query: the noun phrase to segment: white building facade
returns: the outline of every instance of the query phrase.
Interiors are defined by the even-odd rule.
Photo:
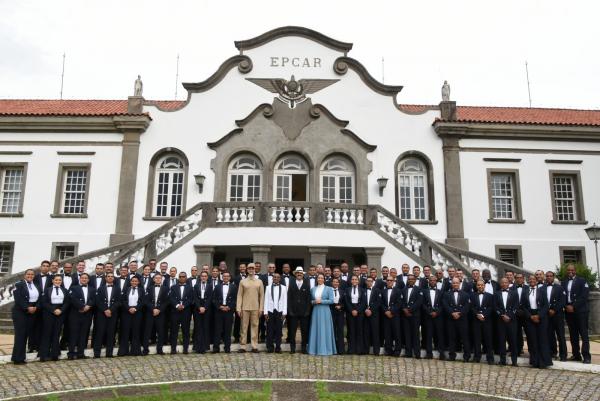
[[[73,260],[81,256],[91,267],[96,261],[158,258],[187,271],[195,264],[215,264],[224,259],[230,267],[251,260],[296,264],[341,263],[398,266],[403,263],[492,268],[497,273],[514,265],[526,270],[551,269],[568,259],[592,264],[594,248],[583,229],[600,215],[598,176],[600,169],[600,111],[478,107],[463,107],[448,99],[432,106],[402,105],[402,87],[378,83],[359,62],[348,55],[353,46],[301,27],[282,27],[249,40],[235,42],[239,54],[225,61],[211,77],[199,83],[183,83],[188,92],[187,101],[149,101],[139,95],[116,101],[0,100],[0,273],[7,276],[38,265],[41,259]]]

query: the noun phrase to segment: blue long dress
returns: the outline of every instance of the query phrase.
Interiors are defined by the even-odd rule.
[[[311,289],[311,298],[313,303],[313,307],[310,326],[308,349],[308,353],[312,355],[332,355],[337,353],[330,306],[333,302],[333,290],[329,287],[325,285],[322,295],[320,304],[314,304],[317,285]]]

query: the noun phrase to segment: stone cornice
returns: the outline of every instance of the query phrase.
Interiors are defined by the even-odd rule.
[[[450,122],[434,121],[433,126],[435,131],[440,137],[467,138],[481,139],[532,140],[575,141],[600,142],[600,127],[580,126],[542,125],[518,124],[503,124]]]
[[[96,116],[0,116],[0,132],[38,132],[55,133],[59,132],[98,133],[102,132],[107,133],[119,133],[125,131],[133,131],[144,132],[147,128],[151,120],[150,116],[145,114],[143,115]]]
[[[203,92],[210,89],[219,83],[227,74],[233,68],[237,67],[239,72],[245,74],[251,71],[253,66],[251,60],[248,56],[240,55],[236,55],[223,62],[216,72],[204,81],[196,83],[182,83],[183,87],[190,93],[196,93]],[[189,96],[188,101],[189,103]]]
[[[251,39],[246,40],[236,41],[234,43],[237,49],[241,52],[260,46],[273,40],[288,36],[297,36],[306,38],[314,41],[332,49],[346,53],[351,50],[353,45],[352,43],[342,42],[331,38],[316,31],[307,28],[295,26],[286,26],[274,29]]]

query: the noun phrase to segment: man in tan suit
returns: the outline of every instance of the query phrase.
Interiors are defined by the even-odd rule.
[[[236,310],[238,315],[241,319],[240,336],[240,347],[239,352],[246,352],[247,334],[248,324],[251,324],[251,344],[253,353],[258,353],[258,332],[259,318],[264,306],[264,290],[263,283],[259,278],[255,276],[255,263],[250,263],[247,267],[247,277],[240,281],[237,297],[237,301]]]

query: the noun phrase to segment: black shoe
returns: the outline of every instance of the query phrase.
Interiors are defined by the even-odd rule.
[[[188,354],[189,354],[188,350],[186,349],[187,350],[183,350],[183,354],[187,355]]]
[[[433,354],[427,354],[425,357],[425,359],[433,359]]]
[[[246,353],[246,349],[242,348],[241,347],[238,351],[238,353]]]
[[[512,366],[517,367],[518,366],[517,362],[512,362]]]
[[[492,360],[488,361],[487,360],[487,364],[490,365],[494,365],[494,361]]]
[[[565,357],[561,357],[560,356],[559,361],[563,362],[567,361],[567,358]]]
[[[281,349],[275,349],[275,353],[279,353],[278,354],[282,353]]]
[[[173,355],[177,354],[177,351],[175,350],[173,350],[169,353],[172,355]]]
[[[45,358],[40,358],[40,362],[46,362],[50,359]]]
[[[111,354],[109,354],[104,357],[106,358],[113,358],[113,355]]]
[[[75,356],[71,355],[69,355],[68,358],[68,360],[74,360],[75,358]]]
[[[290,354],[295,354],[295,350],[293,349],[291,349],[290,352]]]
[[[228,354],[231,353],[230,349],[225,349],[224,352]]]
[[[26,363],[26,361],[13,361],[13,364],[16,365],[25,365]]]
[[[212,352],[214,354],[216,354],[220,352],[220,350],[218,349],[213,349]]]
[[[574,355],[567,359],[570,361],[582,361],[581,355],[577,356]]]
[[[269,349],[268,348],[267,353],[272,353],[275,351],[273,349]]]
[[[500,361],[499,360],[498,365],[505,366],[507,365],[507,362],[505,361]]]
[[[145,356],[149,354],[149,351],[147,350],[145,350],[142,352],[142,356]]]
[[[584,358],[583,360],[583,364],[591,364],[591,358]]]
[[[157,350],[156,354],[160,355],[164,355],[164,352],[161,350]]]
[[[255,348],[254,348],[250,351],[253,353],[259,353],[259,350]]]

